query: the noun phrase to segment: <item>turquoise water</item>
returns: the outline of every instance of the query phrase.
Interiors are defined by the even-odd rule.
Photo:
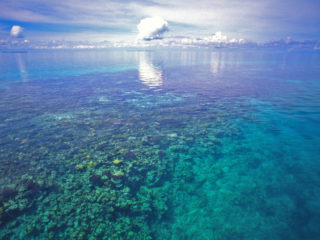
[[[247,51],[128,51],[38,51],[23,53],[0,53],[0,239],[195,239],[226,240],[232,239],[257,240],[284,240],[319,239],[320,229],[320,58],[319,52]]]

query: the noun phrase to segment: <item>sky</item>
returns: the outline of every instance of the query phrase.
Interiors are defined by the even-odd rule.
[[[41,40],[104,41],[135,41],[140,33],[137,27],[142,19],[154,17],[160,17],[166,25],[162,25],[161,37],[184,37],[201,38],[209,36],[213,33],[220,31],[229,38],[244,38],[252,41],[263,42],[281,39],[285,39],[289,36],[296,40],[311,39],[320,39],[320,0],[225,0],[141,0],[137,1],[125,0],[119,1],[113,0],[109,1],[103,0],[0,0],[0,39],[9,38],[11,29],[14,25],[23,27],[23,37],[32,40]],[[145,40],[151,40],[154,38],[146,37]]]

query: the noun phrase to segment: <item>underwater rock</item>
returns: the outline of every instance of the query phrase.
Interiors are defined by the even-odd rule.
[[[27,191],[28,191],[33,195],[37,193],[39,191],[40,187],[38,184],[31,180],[30,179],[26,185],[26,187]]]
[[[104,142],[100,144],[96,147],[96,150],[101,151],[103,151],[107,149],[109,145],[107,142]]]
[[[13,188],[5,187],[1,193],[2,197],[5,199],[10,199],[15,197],[18,193],[18,191],[17,190]]]
[[[103,181],[101,177],[102,176],[96,175],[92,175],[89,179],[92,184],[98,186],[99,186],[103,185]]]
[[[161,150],[158,151],[158,156],[161,158],[165,157],[165,153]]]
[[[66,150],[70,149],[70,146],[68,144],[62,143],[64,144],[60,144],[59,147],[60,150]]]
[[[135,153],[129,150],[126,154],[125,157],[127,159],[136,159],[136,157]]]
[[[149,146],[154,145],[158,145],[160,143],[160,139],[153,136],[144,136],[142,139],[142,144],[147,145],[151,145]]]
[[[159,138],[153,136],[149,136],[148,135],[147,140],[150,144],[159,144],[160,140]]]

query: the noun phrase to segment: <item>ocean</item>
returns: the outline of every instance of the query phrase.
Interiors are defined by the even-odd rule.
[[[178,49],[134,50],[117,49],[113,50],[33,50],[25,52],[0,52],[0,239],[80,239],[206,240],[317,240],[320,235],[320,53],[316,51],[271,49],[238,50],[234,49]]]

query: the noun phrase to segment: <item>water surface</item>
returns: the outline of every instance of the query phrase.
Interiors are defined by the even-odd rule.
[[[320,57],[318,52],[258,51],[132,51],[38,51],[23,53],[0,53],[0,239],[212,239],[216,240],[243,239],[288,240],[317,239],[320,233]]]

